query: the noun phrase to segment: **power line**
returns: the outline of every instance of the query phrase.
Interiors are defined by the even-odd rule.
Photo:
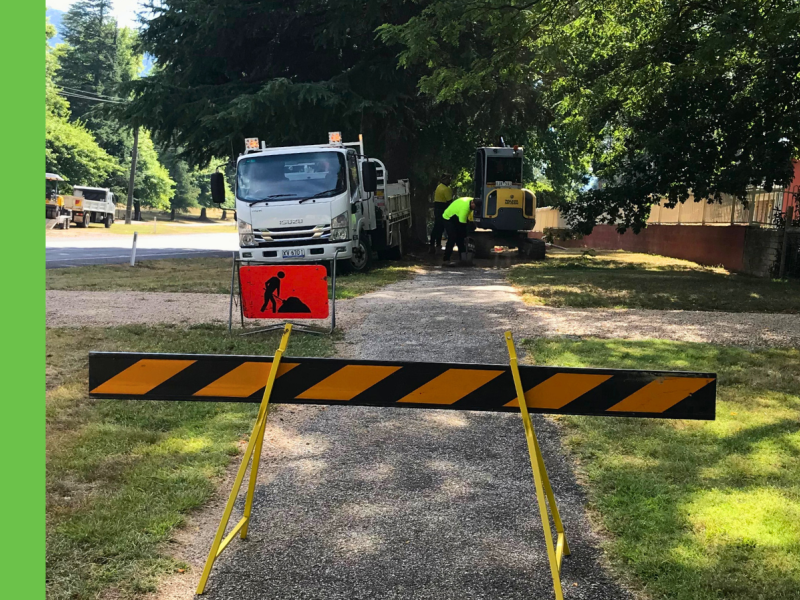
[[[96,96],[103,99],[116,100],[124,100],[123,98],[87,91],[62,85],[61,84],[60,88],[76,93],[89,95]]]
[[[92,101],[100,103],[125,104],[128,102],[126,101],[122,101],[102,99],[98,98],[74,93],[61,90],[59,94],[63,96],[72,97]]]

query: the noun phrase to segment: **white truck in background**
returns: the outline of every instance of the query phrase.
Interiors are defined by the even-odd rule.
[[[389,184],[387,169],[380,160],[364,156],[362,135],[358,142],[342,143],[341,133],[332,132],[328,144],[268,148],[256,138],[245,139],[245,152],[237,158],[235,190],[240,259],[249,262],[277,264],[313,263],[341,260],[349,271],[365,272],[371,267],[374,252],[381,258],[401,258],[403,251],[403,239],[411,224],[410,186],[407,179]],[[211,177],[212,199],[219,204],[225,202],[223,173],[214,173]]]
[[[103,223],[107,229],[113,224],[115,212],[114,194],[108,189],[83,186],[73,186],[73,196],[64,196],[64,208],[70,210],[73,222],[85,228],[91,223]]]
[[[65,180],[56,174],[46,173],[46,219],[53,219],[66,229],[71,222],[84,228],[88,227],[90,222],[103,223],[107,229],[113,224],[115,212],[114,194],[108,188],[99,188],[84,186],[73,186],[73,195],[60,195],[58,189],[58,183]]]

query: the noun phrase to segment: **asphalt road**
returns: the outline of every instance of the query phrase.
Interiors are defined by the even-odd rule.
[[[103,264],[126,263],[130,260],[133,235],[108,236],[98,237],[87,235],[82,237],[54,238],[46,238],[46,269],[77,266]],[[162,235],[140,235],[137,241],[136,260],[150,260],[170,258],[209,257],[226,257],[239,247],[235,233],[198,233],[196,234]]]

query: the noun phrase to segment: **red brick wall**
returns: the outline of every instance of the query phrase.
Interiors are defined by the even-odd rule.
[[[579,240],[555,241],[556,245],[567,247],[583,247],[601,249],[616,249],[655,254],[693,261],[705,265],[714,266],[721,265],[732,271],[742,271],[744,266],[743,261],[746,227],[742,226],[651,225],[638,234],[629,231],[620,235],[612,225],[599,225],[594,228],[593,233]]]

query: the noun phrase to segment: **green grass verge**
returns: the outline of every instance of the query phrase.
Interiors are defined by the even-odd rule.
[[[280,334],[231,338],[223,327],[203,326],[189,328],[132,326],[115,328],[51,329],[47,331],[47,566],[47,597],[51,600],[80,600],[100,597],[129,598],[154,590],[158,577],[185,567],[167,556],[162,545],[184,521],[186,514],[208,500],[229,464],[240,452],[238,444],[249,436],[258,406],[230,403],[173,403],[90,400],[86,397],[88,350],[106,350],[208,353],[270,354],[277,348]],[[334,350],[331,338],[293,333],[286,353],[295,356],[330,356]]]
[[[191,258],[142,261],[132,268],[128,265],[96,265],[46,270],[46,289],[53,290],[101,291],[147,291],[170,292],[229,293],[231,278],[231,258]],[[337,299],[351,298],[374,291],[386,285],[410,278],[415,271],[415,265],[407,262],[378,262],[370,272],[363,274],[337,274]]]
[[[579,471],[586,481],[591,508],[600,525],[609,532],[607,547],[614,562],[656,600],[795,600],[800,597],[800,353],[797,349],[752,351],[711,345],[654,341],[633,342],[597,340],[571,341],[542,339],[522,342],[538,364],[624,368],[710,371],[719,373],[717,420],[713,422],[671,421],[617,418],[561,417],[567,433],[567,444],[579,461]]]
[[[545,261],[514,266],[509,273],[509,280],[521,289],[527,303],[556,307],[668,309],[712,311],[779,313],[800,313],[800,281],[773,281],[733,274],[718,268],[708,268],[686,261],[657,256],[620,252],[605,252],[593,257],[570,252],[550,254]]]

